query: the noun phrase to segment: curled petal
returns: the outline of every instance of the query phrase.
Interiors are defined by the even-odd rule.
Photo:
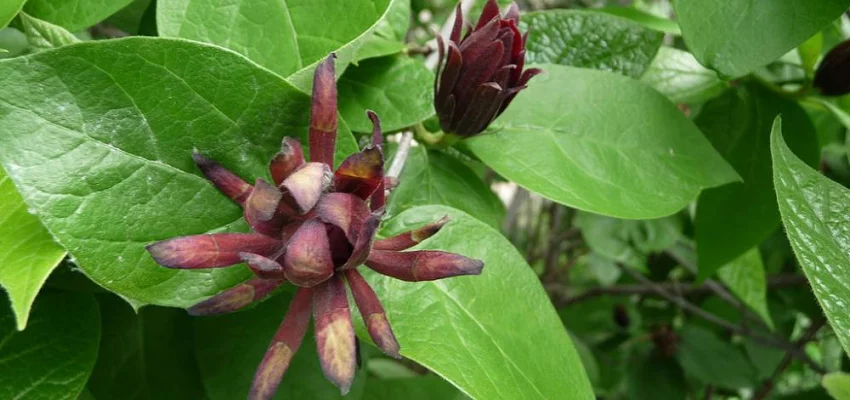
[[[238,204],[243,205],[250,194],[252,190],[252,186],[227,169],[216,162],[206,158],[197,153],[193,153],[192,157],[196,164],[204,175],[224,194]]]
[[[367,199],[372,195],[383,180],[383,156],[381,150],[374,146],[370,146],[360,152],[355,153],[345,159],[334,173],[334,185],[335,191],[354,194],[362,199]]]
[[[302,148],[298,140],[288,137],[284,137],[281,144],[281,151],[277,153],[270,163],[270,170],[273,180],[276,185],[280,185],[288,176],[298,168],[302,166],[305,162]]]
[[[480,16],[475,29],[479,29],[492,20],[499,17],[499,8],[498,3],[494,0],[488,0],[485,5]]]
[[[377,229],[380,223],[380,219],[376,216],[372,215],[363,223],[360,231],[357,236],[357,240],[353,246],[352,252],[348,259],[341,268],[343,270],[356,268],[363,263],[367,259],[372,246]]]
[[[288,368],[292,358],[299,348],[309,326],[311,306],[311,302],[313,294],[311,289],[301,288],[296,294],[289,306],[288,311],[271,342],[255,374],[248,398],[250,400],[264,400],[271,399],[274,395],[284,374]]]
[[[317,350],[324,374],[327,378],[341,389],[342,395],[347,393],[353,380],[356,368],[356,349],[355,336],[350,314],[344,283],[341,276],[337,275],[315,289],[313,304]]]
[[[426,239],[434,235],[446,224],[451,220],[447,214],[438,220],[421,227],[390,238],[379,240],[374,243],[373,249],[378,250],[390,250],[399,251],[412,247]]]
[[[515,22],[517,25],[519,22],[520,14],[518,5],[514,2],[509,7],[503,18],[506,20],[510,20]]]
[[[404,252],[377,250],[373,250],[366,261],[366,265],[379,273],[409,282],[428,281],[463,275],[479,275],[483,267],[483,262],[465,257],[457,254],[440,251],[414,251]]]
[[[309,141],[310,161],[326,164],[329,168],[333,168],[333,160],[337,131],[337,90],[335,80],[334,56],[333,52],[317,67],[314,75],[311,110]]]
[[[289,281],[298,286],[305,287],[311,287],[323,282],[332,276],[334,267],[330,246],[325,226],[322,222],[314,219],[306,222],[297,230],[288,243],[286,252],[284,256],[284,275]]]
[[[300,214],[304,214],[308,212],[315,206],[322,194],[329,188],[332,178],[331,172],[328,166],[324,164],[314,162],[310,162],[305,164],[289,176],[281,185],[283,192],[283,201]]]
[[[316,215],[323,221],[339,227],[345,234],[349,242],[353,244],[357,242],[357,235],[362,228],[363,224],[370,215],[369,209],[364,201],[360,197],[345,193],[328,193],[320,200],[315,209]]]
[[[358,271],[353,269],[345,271],[345,276],[351,290],[353,297],[365,323],[368,331],[376,346],[389,356],[396,358],[401,358],[399,351],[399,345],[391,328],[384,309],[375,293],[366,281]]]
[[[281,192],[276,188],[267,183],[261,179],[257,179],[253,190],[247,199],[244,205],[244,215],[246,220],[254,231],[270,236],[274,236],[279,234],[283,221],[282,215],[277,214],[278,206],[282,197]]]
[[[256,276],[265,279],[284,279],[284,269],[276,260],[252,253],[241,252],[239,254],[242,261],[246,263]]]
[[[372,146],[376,147],[380,149],[383,144],[383,135],[381,126],[381,122],[378,116],[375,112],[371,110],[366,111],[368,117],[372,123],[373,127],[372,138]]]
[[[240,310],[251,304],[258,302],[266,298],[277,288],[286,281],[281,279],[274,280],[254,278],[246,282],[240,284],[224,291],[208,299],[194,305],[187,310],[190,315],[197,316],[204,316],[228,313]]]
[[[267,256],[272,254],[283,245],[279,240],[261,234],[251,233],[218,233],[179,237],[150,244],[146,248],[156,262],[164,267],[185,269],[222,267],[241,263],[240,252],[248,252]]]

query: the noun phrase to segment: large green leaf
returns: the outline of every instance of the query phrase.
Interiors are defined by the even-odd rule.
[[[850,302],[850,272],[846,268],[850,263],[850,225],[846,220],[850,203],[850,190],[822,176],[793,154],[783,138],[782,119],[776,118],[771,139],[771,147],[776,193],[783,222],[787,235],[798,260],[817,298],[845,351],[850,355],[850,316],[847,312],[847,307]]]
[[[92,26],[108,17],[133,1],[132,0],[28,0],[23,9],[29,14],[35,17],[63,27],[71,31],[77,31]]]
[[[246,398],[256,370],[286,312],[291,295],[287,293],[281,293],[250,310],[222,316],[196,318],[194,325],[196,352],[203,382],[210,400],[226,400]],[[363,391],[367,371],[361,368],[356,376],[351,390],[347,396],[340,396],[340,390],[323,377],[314,340],[314,334],[311,330],[306,336],[278,388],[275,399],[359,399]]]
[[[409,30],[411,15],[411,0],[397,0],[391,2],[385,17],[379,23],[375,28],[373,32],[363,43],[356,53],[354,62],[370,58],[385,56],[401,52],[408,46],[405,44],[408,28]]]
[[[773,329],[773,323],[767,307],[767,290],[764,266],[758,248],[755,247],[718,269],[717,273],[719,278],[743,303],[749,307],[765,321]]]
[[[704,67],[688,52],[668,47],[661,47],[658,53],[641,80],[668,97],[672,101],[678,103],[701,103],[722,93],[728,85],[717,77],[715,72]]]
[[[718,71],[721,75],[731,78],[744,75],[776,59],[796,47],[821,30],[850,7],[850,0],[808,0],[804,2],[796,0],[745,1],[741,0],[679,0],[674,3],[676,7],[676,13],[686,44],[702,64]]]
[[[338,81],[339,99],[339,111],[349,124],[352,130],[360,132],[372,132],[372,123],[367,117],[365,111],[371,109],[379,115],[384,131],[395,131],[415,124],[434,114],[433,101],[434,74],[421,62],[407,57],[397,56],[371,59],[363,61],[357,66],[350,67]]]
[[[494,227],[499,227],[506,212],[501,201],[479,177],[464,163],[453,156],[440,151],[428,150],[420,146],[412,148],[399,179],[399,185],[390,195],[387,213],[392,216],[416,206],[437,204],[450,206],[461,210]]]
[[[634,21],[642,25],[655,30],[669,34],[679,36],[681,35],[681,30],[676,22],[667,18],[643,11],[633,6],[618,6],[614,5],[596,9],[596,11],[602,12],[614,15]]]
[[[445,400],[460,400],[466,398],[457,389],[440,377],[431,375],[410,378],[396,379],[368,379],[362,399],[375,400],[432,400],[436,399]]]
[[[0,295],[0,399],[32,399],[75,400],[83,389],[95,363],[100,336],[100,321],[97,304],[90,293],[44,293],[35,304],[29,328],[22,332],[16,332],[13,315],[9,311],[4,299]]]
[[[79,39],[65,29],[60,26],[32,17],[25,13],[20,13],[21,26],[26,36],[31,50],[38,51],[59,47],[79,42]]]
[[[493,123],[487,133],[467,140],[470,149],[485,163],[500,174],[522,186],[560,203],[596,213],[624,218],[647,219],[670,215],[691,202],[703,188],[717,186],[739,179],[733,168],[726,163],[690,120],[662,95],[635,80],[612,73],[553,65],[542,65],[546,73],[533,79],[528,89],[520,93],[504,114]]]
[[[366,271],[365,277],[374,287],[386,310],[401,347],[401,354],[429,368],[475,399],[593,399],[593,394],[579,357],[536,275],[510,243],[496,230],[460,211],[442,206],[424,206],[409,210],[387,221],[382,232],[387,235],[398,233],[448,214],[452,220],[440,232],[417,247],[421,249],[439,249],[458,253],[484,261],[485,267],[481,276],[470,276],[418,283],[404,282]]]
[[[811,165],[817,164],[819,154],[817,139],[814,127],[805,111],[795,102],[782,98],[767,90],[755,85],[732,90],[705,105],[695,121],[715,147],[743,178],[743,182],[737,182],[704,191],[699,197],[695,219],[697,248],[700,278],[709,277],[720,267],[741,255],[767,238],[779,226],[779,215],[774,194],[769,145],[770,132],[774,118],[781,114],[789,129],[788,142],[792,149]]]
[[[823,386],[834,400],[850,400],[850,374],[843,372],[834,372],[825,375],[822,380],[822,384]]]
[[[744,355],[741,349],[728,342],[722,340],[709,330],[693,325],[687,325],[679,332],[680,336],[676,356],[686,374],[695,378],[702,383],[714,385],[724,388],[735,389],[750,387],[756,383],[756,371]]]
[[[0,123],[0,162],[49,231],[76,259],[83,271],[95,282],[135,302],[185,307],[250,276],[246,267],[199,271],[178,271],[157,266],[144,249],[145,244],[170,237],[226,229],[245,229],[240,210],[207,182],[193,164],[191,154],[196,149],[253,182],[254,177],[268,177],[268,160],[278,150],[283,135],[298,137],[306,145],[309,97],[268,71],[260,69],[237,54],[220,48],[173,39],[130,38],[78,44],[0,62]],[[357,149],[351,133],[339,135],[337,159]]]
[[[185,311],[173,308],[143,307],[138,314],[120,298],[110,295],[102,295],[98,297],[102,318],[102,339],[97,361],[87,386],[96,399],[159,399],[202,399],[206,397],[201,383],[199,370],[195,359],[191,320]]]
[[[524,14],[521,20],[521,28],[524,32],[529,30],[526,59],[527,63],[548,63],[618,72],[626,76],[638,77],[646,70],[662,43],[663,34],[632,21],[605,13],[569,10],[549,10]]]
[[[23,7],[27,0],[6,0],[0,3],[0,29],[5,28],[20,11]]]
[[[37,294],[51,272],[65,256],[65,250],[55,243],[47,231],[24,202],[4,170],[0,167],[0,284],[8,294],[17,324],[17,329],[22,330],[26,327],[30,309]],[[0,310],[3,314],[8,310]]]
[[[157,25],[161,36],[185,38],[215,44],[235,50],[263,66],[285,77],[301,72],[296,79],[299,87],[309,87],[313,65],[332,52],[337,52],[340,72],[352,59],[356,51],[387,11],[390,0],[294,0],[280,1],[258,0],[233,0],[221,2],[202,0],[159,0],[157,4]]]

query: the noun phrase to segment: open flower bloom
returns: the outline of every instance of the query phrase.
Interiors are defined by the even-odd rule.
[[[434,234],[447,222],[445,218],[401,235],[376,241],[375,236],[385,204],[385,188],[380,123],[376,115],[369,113],[374,125],[373,144],[345,159],[335,171],[331,171],[337,131],[337,102],[332,55],[317,67],[314,80],[310,128],[310,162],[306,161],[299,141],[289,138],[283,138],[281,151],[270,161],[271,183],[258,178],[252,186],[217,163],[197,154],[192,155],[203,174],[223,193],[244,208],[244,216],[253,233],[221,233],[179,237],[150,244],[147,249],[156,262],[166,267],[187,269],[224,267],[245,262],[257,277],[191,307],[188,311],[194,315],[208,315],[236,311],[265,298],[276,288],[288,281],[299,288],[256,373],[249,397],[254,400],[271,398],[307,330],[311,314],[315,323],[316,342],[324,374],[346,394],[351,384],[356,370],[356,342],[345,287],[347,281],[370,335],[377,346],[389,356],[399,357],[399,347],[384,310],[376,295],[357,269],[362,263],[382,274],[406,281],[426,281],[461,275],[480,274],[484,263],[460,255],[439,251],[404,251]]]
[[[521,34],[518,28],[520,11],[514,2],[502,18],[499,13],[498,3],[494,0],[488,0],[475,27],[468,26],[466,34],[460,39],[464,23],[459,3],[456,10],[456,19],[447,45],[441,37],[437,37],[440,60],[435,81],[435,108],[443,131],[463,136],[471,136],[482,132],[499,115],[503,112],[519,91],[525,88],[530,79],[542,71],[535,68],[524,70],[526,35]]]

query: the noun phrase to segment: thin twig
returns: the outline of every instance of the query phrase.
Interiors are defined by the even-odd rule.
[[[648,285],[636,284],[626,284],[606,287],[595,287],[587,290],[578,295],[571,297],[567,297],[563,302],[556,304],[556,307],[561,307],[591,299],[596,297],[609,295],[620,296],[628,296],[632,295],[647,296],[658,295],[656,291]],[[806,278],[802,275],[789,273],[775,275],[767,277],[767,287],[772,289],[803,285],[807,283]],[[674,291],[679,285],[681,296],[693,296],[707,294],[713,292],[710,288],[704,285],[699,285],[684,283],[662,282],[664,283],[655,283],[668,291]],[[552,291],[564,292],[563,288],[554,285],[546,288]]]
[[[803,351],[795,345],[780,337],[768,336],[734,324],[714,314],[704,310],[683,298],[676,296],[661,286],[628,267],[618,263],[617,265],[626,273],[637,281],[652,288],[657,294],[674,304],[696,316],[721,327],[730,332],[753,339],[756,344],[777,348],[787,352],[801,361],[809,365],[811,369],[822,374],[826,371],[815,362]]]
[[[404,167],[406,160],[408,157],[409,151],[412,144],[412,139],[413,135],[411,131],[405,131],[402,135],[396,152],[392,162],[386,174],[387,177],[394,178],[398,178]]]
[[[761,400],[766,399],[774,387],[776,381],[784,371],[790,365],[793,358],[792,354],[790,352],[785,354],[783,358],[770,378],[763,383],[761,387],[752,398],[754,400]],[[804,345],[813,339],[817,332],[824,326],[826,321],[822,318],[817,319],[819,320],[813,321],[801,337],[795,344],[796,347],[802,351]],[[821,375],[826,371],[822,371]]]

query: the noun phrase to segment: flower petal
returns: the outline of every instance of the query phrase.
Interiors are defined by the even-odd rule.
[[[333,160],[337,131],[337,89],[335,81],[335,73],[334,60],[336,56],[332,52],[316,69],[314,76],[313,84],[309,138],[310,161],[326,164],[329,168],[333,169]]]
[[[311,289],[302,288],[298,290],[290,304],[286,315],[271,342],[255,374],[248,397],[249,400],[267,400],[273,397],[294,355],[299,348],[309,326],[311,306],[313,294]]]
[[[270,236],[276,236],[280,234],[280,230],[283,223],[283,216],[277,213],[278,207],[282,197],[280,190],[261,179],[256,179],[254,188],[244,204],[244,215],[246,220],[254,231]]]
[[[375,293],[367,282],[357,270],[352,269],[345,271],[345,276],[350,288],[356,304],[367,327],[368,331],[376,346],[389,356],[400,359],[399,349],[399,345],[389,323],[384,309]]]
[[[313,308],[317,349],[324,374],[332,382],[340,388],[343,395],[347,393],[353,380],[356,368],[356,354],[355,334],[351,319],[344,283],[341,276],[337,275],[315,289],[315,294],[313,300]]]
[[[327,165],[314,162],[310,162],[305,164],[293,173],[280,185],[283,192],[283,200],[296,211],[301,214],[309,212],[316,204],[321,196],[330,186],[332,179],[331,171]]]
[[[195,316],[203,316],[223,314],[237,311],[249,305],[262,300],[269,296],[272,292],[286,281],[282,279],[273,280],[258,278],[254,278],[245,282],[219,293],[212,297],[196,304],[187,309],[189,314]]]
[[[369,146],[362,151],[351,155],[342,162],[334,174],[334,188],[336,192],[351,193],[365,200],[372,195],[383,180],[383,156],[381,150],[374,146]]]
[[[479,29],[489,22],[494,18],[499,18],[499,6],[496,0],[487,0],[487,1],[483,9],[476,26],[475,29]]]
[[[367,259],[373,243],[376,232],[380,223],[380,218],[374,215],[372,215],[363,223],[360,231],[357,236],[357,238],[350,256],[341,269],[352,269],[356,268],[363,263]]]
[[[470,105],[464,114],[457,122],[456,129],[456,133],[460,135],[473,135],[483,131],[496,116],[499,109],[506,95],[503,92],[501,87],[492,81],[481,85],[476,89]]]
[[[373,250],[365,263],[368,267],[382,274],[402,280],[411,282],[428,281],[463,275],[479,275],[483,267],[483,262],[465,257],[457,254],[440,251],[414,251],[404,252],[377,250]]]
[[[456,43],[460,42],[463,26],[464,21],[462,11],[461,2],[458,3],[455,9],[455,18],[452,29],[450,35],[450,40]]]
[[[273,180],[276,185],[280,185],[288,176],[305,163],[303,152],[299,141],[289,137],[284,137],[281,144],[281,151],[274,157],[270,163],[270,170]]]
[[[210,268],[230,266],[241,262],[239,252],[248,252],[263,255],[271,255],[283,245],[279,240],[258,233],[220,233],[178,237],[150,244],[146,248],[156,262],[163,266],[171,268]]]
[[[290,239],[284,258],[284,275],[289,281],[298,286],[305,287],[311,287],[323,282],[333,275],[334,266],[325,225],[318,220],[314,219],[305,222]]]
[[[413,246],[434,235],[446,224],[451,220],[447,214],[438,220],[421,227],[401,234],[393,237],[376,241],[373,246],[373,250],[390,250],[397,251],[404,250]]]
[[[197,153],[193,153],[192,157],[196,164],[204,175],[224,194],[238,204],[243,205],[245,201],[251,193],[252,189],[251,185],[246,182],[233,173],[216,162],[206,158]]]
[[[238,253],[243,262],[245,262],[254,273],[257,276],[264,279],[284,279],[284,268],[275,260],[257,254],[242,252]]]
[[[357,243],[357,235],[361,231],[363,223],[371,216],[369,209],[364,201],[360,198],[354,195],[345,193],[329,193],[322,197],[315,208],[316,215],[323,221],[336,226],[342,229],[350,243],[354,244]]]
[[[450,96],[458,83],[459,78],[463,67],[463,57],[457,46],[453,43],[449,43],[447,51],[447,55],[444,67],[439,77],[439,83],[435,91],[435,99],[434,103],[438,113],[444,113]]]

